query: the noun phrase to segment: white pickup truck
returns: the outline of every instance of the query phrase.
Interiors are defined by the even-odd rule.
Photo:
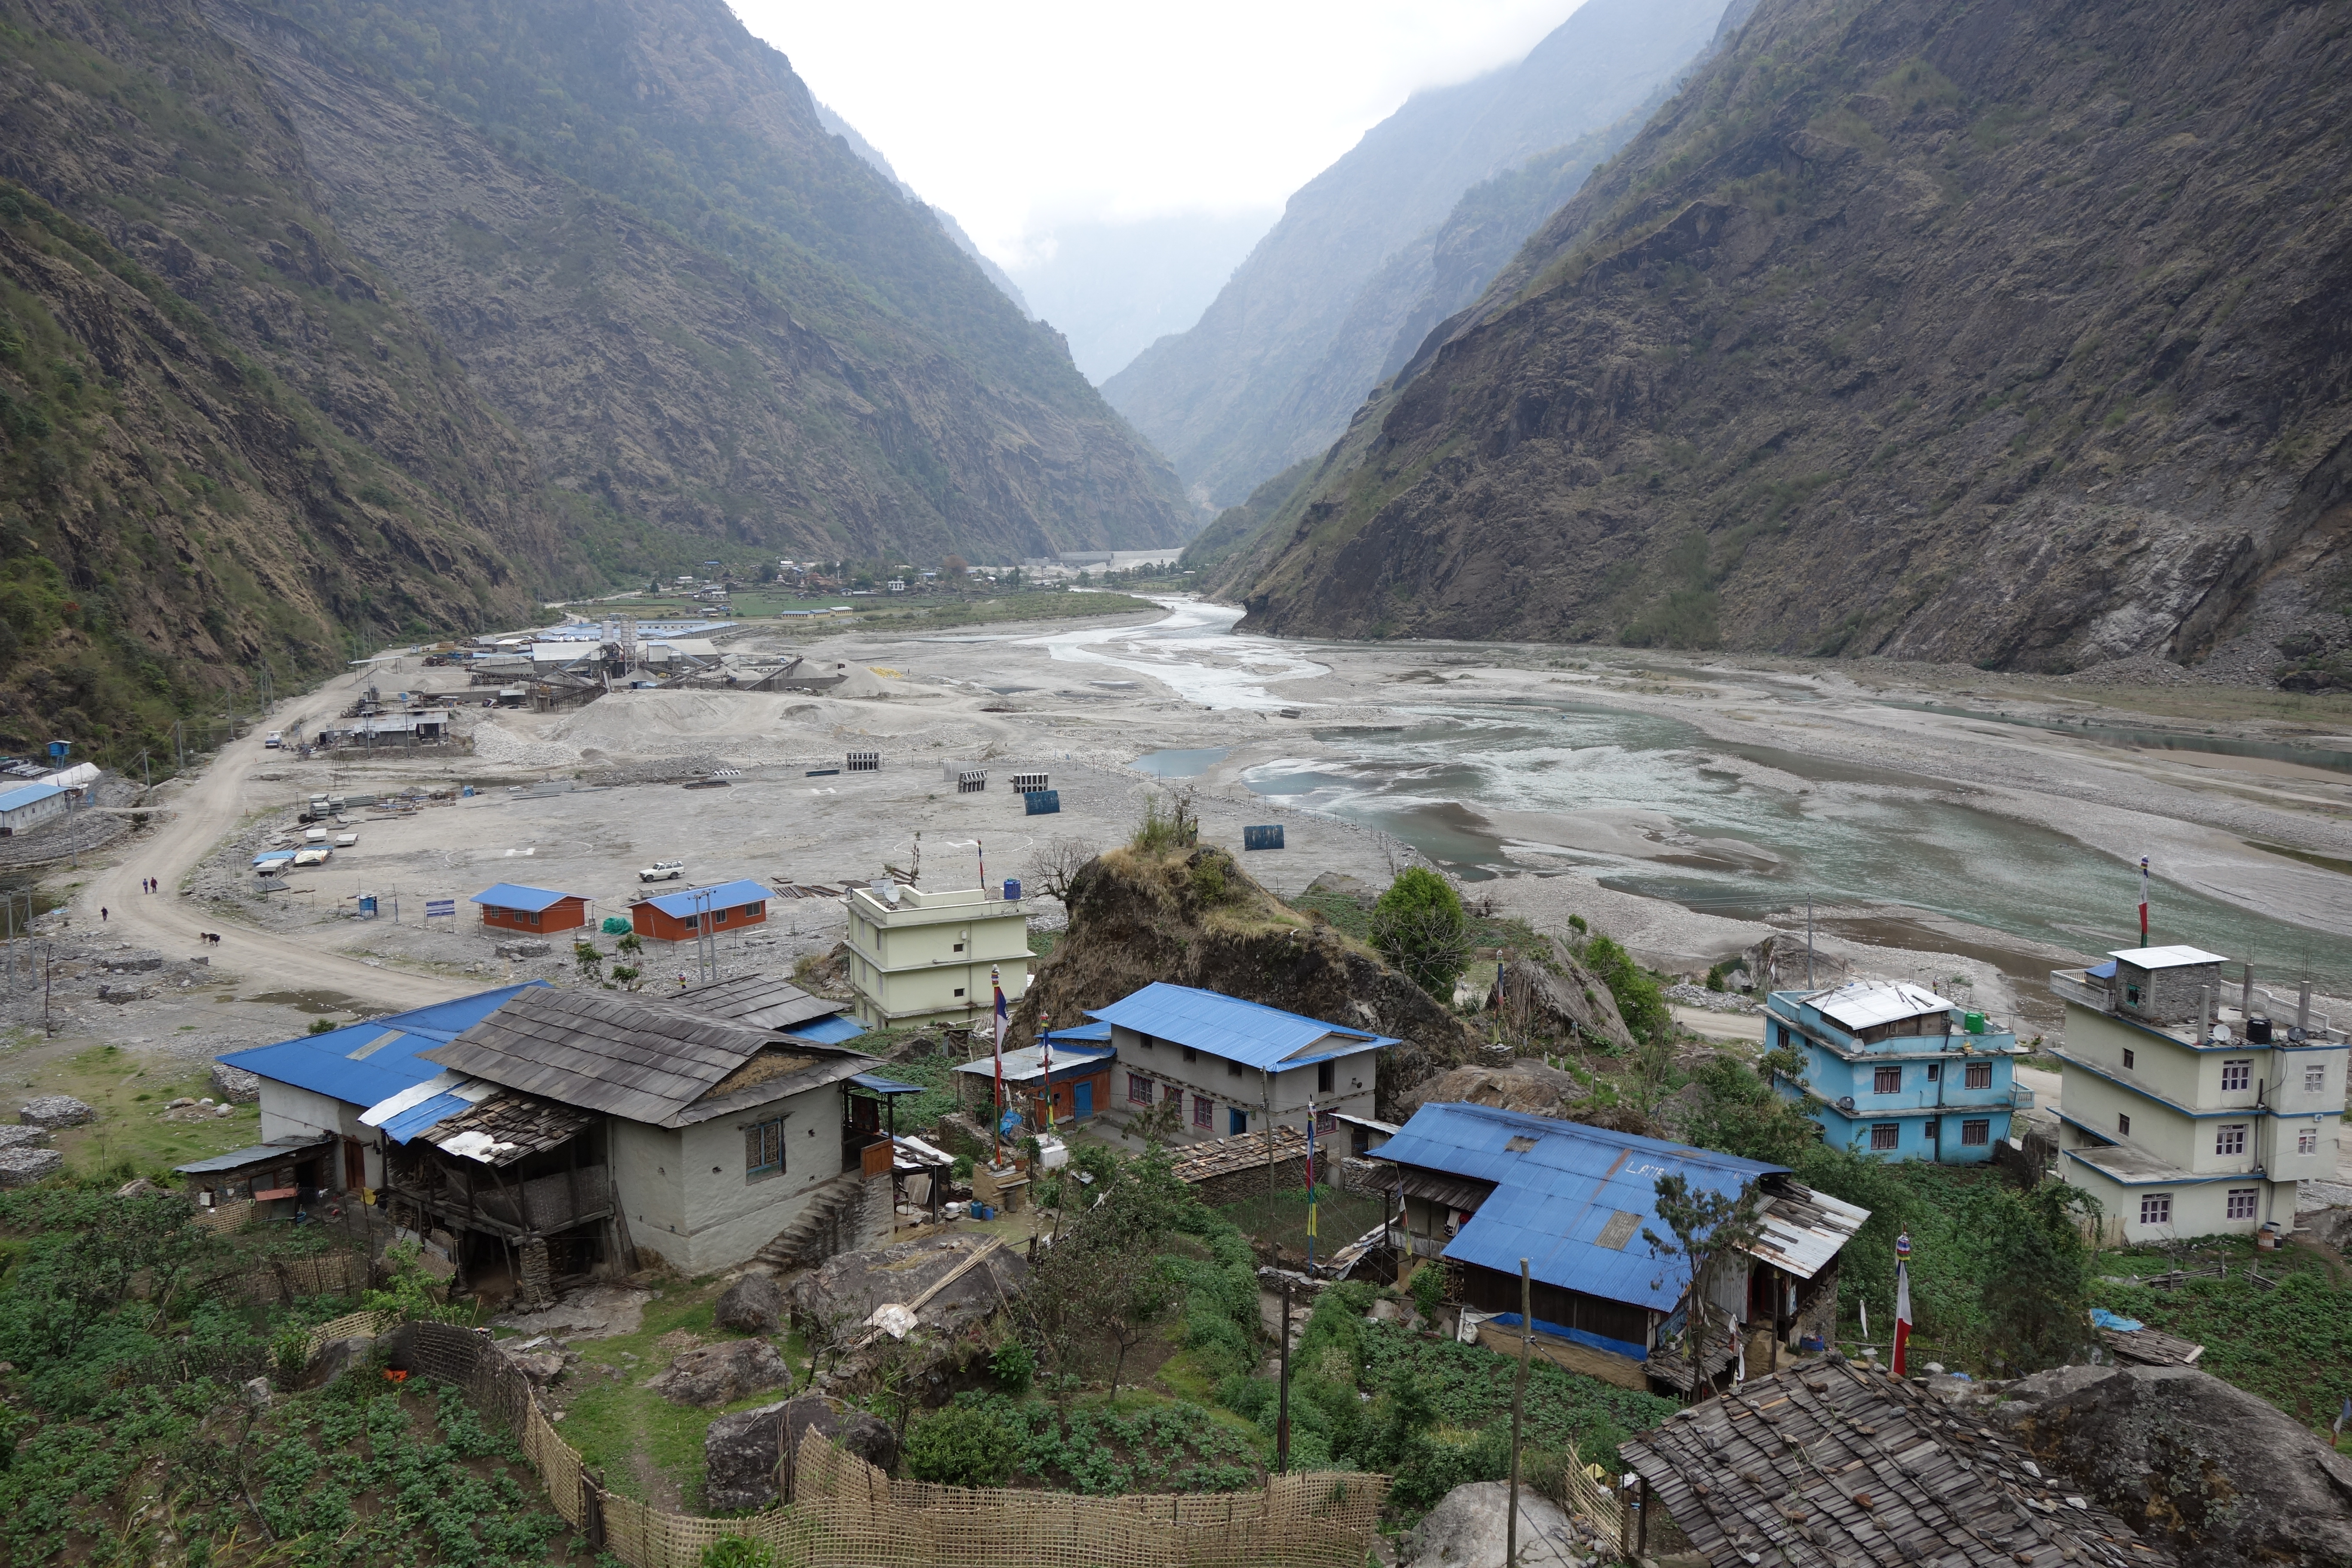
[[[678,860],[660,860],[638,872],[641,883],[682,879],[685,872],[685,862]]]
[[[269,731],[267,735],[264,743],[266,749],[280,749],[283,743],[282,732],[278,731]]]

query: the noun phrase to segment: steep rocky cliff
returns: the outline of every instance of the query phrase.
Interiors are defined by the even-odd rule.
[[[1224,850],[1205,846],[1189,852],[1157,857],[1120,848],[1097,858],[1074,879],[1066,899],[1070,929],[1050,958],[1035,970],[1010,1023],[1009,1039],[1025,1047],[1040,1027],[1082,1025],[1087,1009],[1102,1007],[1156,980],[1202,987],[1256,1003],[1396,1037],[1403,1043],[1382,1052],[1376,1086],[1378,1102],[1388,1107],[1403,1089],[1469,1057],[1476,1042],[1460,1020],[1372,952],[1318,918],[1291,910],[1266,892]]]
[[[1224,577],[1257,628],[1324,634],[1511,637],[1875,653],[2062,670],[2144,652],[2189,659],[2244,626],[2273,626],[2346,600],[2352,418],[2352,9],[2289,0],[2095,0],[2063,7],[1930,0],[1763,0],[1735,37],[1463,314],[1439,329]]]
[[[563,553],[527,453],[479,401],[432,331],[347,249],[319,202],[298,145],[260,79],[185,5],[7,0],[0,5],[0,750],[17,752],[61,735],[119,763],[141,744],[168,754],[171,720],[246,685],[265,659],[280,674],[341,666],[352,641],[523,616],[531,586],[556,584]]]
[[[1391,369],[1394,341],[1417,318],[1407,350],[1436,318],[1462,305],[1612,145],[1605,131],[1665,85],[1715,34],[1726,0],[1588,0],[1518,64],[1464,83],[1418,94],[1289,200],[1284,214],[1190,331],[1160,340],[1103,384],[1106,396],[1171,458],[1193,494],[1214,505],[1234,505],[1266,477],[1329,444],[1370,388]]]

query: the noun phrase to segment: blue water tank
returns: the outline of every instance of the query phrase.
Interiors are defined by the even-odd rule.
[[[1016,879],[1006,879],[1003,883],[1003,897],[1006,902],[1018,901],[1022,896],[1022,883]]]

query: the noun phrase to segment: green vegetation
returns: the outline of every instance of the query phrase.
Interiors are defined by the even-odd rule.
[[[2261,1254],[2245,1237],[2214,1237],[2170,1249],[2137,1248],[2102,1254],[2089,1289],[2089,1302],[2206,1346],[2200,1367],[2269,1401],[2313,1427],[2326,1427],[2352,1393],[2352,1283],[2333,1261],[2302,1247]],[[2169,1290],[2125,1282],[2179,1268],[2207,1268],[2217,1263],[2227,1266],[2227,1277],[2192,1279]],[[2249,1271],[2254,1268],[2273,1284],[2265,1289]]]
[[[940,1448],[923,1447],[926,1463],[940,1462],[950,1439],[962,1446],[955,1458],[970,1464],[955,1485],[992,1485],[1006,1479],[1098,1496],[1141,1491],[1234,1491],[1260,1481],[1258,1456],[1247,1428],[1194,1404],[1140,1394],[1074,1407],[1065,1426],[1051,1404],[1039,1399],[1017,1400],[997,1391],[960,1394],[951,1405],[918,1424],[908,1447],[909,1467],[929,1431],[940,1430]],[[917,1479],[950,1479],[916,1470]]]
[[[66,1155],[68,1171],[97,1175],[109,1173],[118,1184],[140,1173],[162,1174],[173,1165],[254,1144],[260,1141],[258,1105],[236,1105],[224,1117],[209,1107],[191,1120],[173,1120],[166,1108],[173,1099],[217,1096],[204,1064],[155,1056],[135,1057],[111,1045],[89,1047],[63,1062],[52,1061],[38,1071],[27,1092],[69,1094],[100,1111],[97,1121],[59,1131],[51,1141]]]
[[[1469,954],[1468,931],[1461,900],[1446,879],[1425,868],[1411,867],[1402,871],[1375,903],[1370,921],[1372,944],[1394,966],[1439,1001],[1451,1004],[1455,982],[1466,966]]]
[[[966,1399],[915,1422],[902,1454],[908,1474],[916,1479],[964,1487],[998,1487],[1009,1479],[1022,1452],[1013,1429],[996,1410]]]
[[[1621,944],[1604,934],[1591,933],[1578,946],[1581,962],[1608,987],[1629,1030],[1640,1040],[1661,1041],[1671,1037],[1675,1024],[1657,979],[1635,963]]]

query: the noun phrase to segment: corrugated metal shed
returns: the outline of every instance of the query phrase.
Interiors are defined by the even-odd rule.
[[[2223,963],[2228,961],[2223,957],[2191,946],[2176,944],[2131,950],[2111,950],[2108,956],[2144,970],[2151,971],[2163,968]]]
[[[1869,1217],[1870,1211],[1820,1193],[1789,1178],[1772,1177],[1764,1184],[1769,1194],[1761,1215],[1760,1237],[1749,1254],[1802,1279],[1811,1279],[1853,1237]]]
[[[663,1001],[676,1007],[730,1022],[769,1029],[787,1028],[840,1014],[845,1004],[817,997],[785,980],[760,975],[746,975],[709,983],[664,996]],[[715,903],[714,908],[731,906]]]
[[[1114,1058],[1117,1052],[1110,1047],[1081,1045],[1067,1041],[1056,1031],[1054,1042],[1054,1071],[1069,1076],[1087,1076]],[[1002,1069],[1005,1081],[1028,1081],[1043,1075],[1044,1047],[1034,1046],[1003,1054]],[[993,1055],[959,1065],[953,1071],[993,1080],[999,1061]]]
[[[1528,1258],[1533,1278],[1544,1283],[1661,1311],[1672,1310],[1687,1289],[1688,1267],[1682,1259],[1655,1257],[1639,1237],[1644,1226],[1664,1232],[1655,1211],[1655,1183],[1662,1174],[1680,1174],[1696,1189],[1727,1194],[1784,1168],[1631,1134],[1475,1104],[1426,1104],[1370,1158],[1489,1184],[1495,1187],[1444,1251],[1445,1258],[1517,1275],[1520,1258]]]
[[[1823,1016],[1854,1031],[1926,1014],[1951,1011],[1957,1005],[1937,994],[1907,983],[1895,982],[1858,981],[1804,998]]]
[[[0,793],[0,813],[24,808],[64,793],[58,786],[48,784],[29,784]]]
[[[480,905],[533,912],[541,912],[567,898],[584,897],[555,890],[502,882],[492,886],[470,897],[468,901]]]
[[[1265,1070],[1280,1069],[1398,1044],[1396,1040],[1358,1029],[1348,1028],[1213,992],[1164,983],[1154,983],[1104,1008],[1088,1010],[1087,1016]]]
[[[714,1099],[713,1092],[761,1052],[781,1044],[775,1031],[716,1019],[662,1001],[624,994],[542,989],[519,997],[428,1056],[429,1061],[557,1102],[666,1127],[684,1126],[725,1113],[741,1104],[761,1103],[844,1079],[878,1064],[864,1054],[806,1042],[790,1042],[807,1060],[798,1071],[771,1075]]]
[[[754,902],[765,902],[774,896],[765,886],[751,879],[739,879],[703,889],[683,890],[640,899],[635,903],[648,904],[677,920],[692,921],[704,907],[714,912]],[[708,894],[707,904],[698,904],[698,894]]]
[[[247,1050],[231,1053],[219,1058],[226,1064],[358,1107],[371,1107],[437,1076],[443,1065],[424,1057],[425,1051],[444,1046],[520,994],[548,992],[546,982],[531,981]]]
[[[331,1135],[320,1134],[313,1137],[294,1139],[241,1149],[174,1166],[174,1173],[189,1174],[206,1174],[237,1170],[247,1166],[279,1161],[289,1155],[333,1142]]]

